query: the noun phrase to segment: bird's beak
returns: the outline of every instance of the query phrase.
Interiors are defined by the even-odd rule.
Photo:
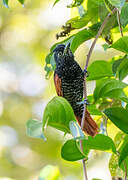
[[[64,55],[66,55],[67,54],[71,44],[70,45],[70,41],[65,47],[63,54]]]

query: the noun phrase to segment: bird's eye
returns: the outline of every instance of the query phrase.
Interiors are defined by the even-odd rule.
[[[58,53],[58,57],[62,57],[63,53],[61,51],[59,52]]]

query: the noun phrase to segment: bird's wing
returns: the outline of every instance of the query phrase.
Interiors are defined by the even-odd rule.
[[[54,82],[56,90],[57,95],[59,96],[63,96],[62,87],[61,77],[60,79],[58,75],[55,71],[54,78]]]

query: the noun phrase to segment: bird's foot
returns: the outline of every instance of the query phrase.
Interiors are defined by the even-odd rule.
[[[76,103],[81,105],[81,104],[85,105],[83,104],[89,105],[89,103],[88,99],[84,99],[83,101],[79,102]]]
[[[89,77],[89,73],[85,67],[84,71],[84,75],[85,73],[86,77]]]

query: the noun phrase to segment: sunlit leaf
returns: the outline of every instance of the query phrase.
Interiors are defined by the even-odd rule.
[[[8,8],[8,0],[3,0],[3,3],[6,8]]]
[[[127,133],[128,135],[128,111],[125,109],[121,107],[113,107],[111,108],[105,109],[104,112],[107,117],[121,130],[125,133]]]
[[[121,59],[119,59],[113,62],[112,66],[112,70],[115,76],[117,71],[117,70],[120,64],[123,60],[123,58]]]
[[[128,53],[128,36],[123,36],[125,37],[122,37],[110,46],[110,48],[113,48],[117,50],[121,51],[125,53]]]
[[[119,131],[116,135],[114,139],[114,141],[116,148],[118,148],[120,144],[126,135],[121,131]]]
[[[128,86],[127,85],[127,84],[124,83],[118,80],[112,79],[106,78],[108,79],[99,80],[97,81],[95,90],[94,91],[94,98],[96,102],[99,98],[107,97],[111,98],[115,98],[119,99],[126,98],[126,102],[127,100],[127,98],[122,89]]]
[[[57,96],[53,98],[46,106],[43,117],[43,129],[46,124],[62,131],[66,133],[70,133],[69,124],[70,121],[74,121],[76,120],[75,117],[74,113],[71,106],[70,105],[66,99],[58,96]]]
[[[71,8],[79,6],[83,3],[84,0],[73,0],[73,2],[69,5],[66,6],[69,8]]]
[[[109,168],[111,175],[112,176],[119,177],[123,177],[123,171],[120,169],[119,164],[118,162],[119,158],[117,154],[112,154],[110,159],[109,162]]]
[[[96,60],[98,61],[95,61],[88,67],[89,77],[87,77],[87,80],[95,80],[100,79],[104,77],[109,77],[113,76],[111,64],[109,62],[101,60],[100,61]]]
[[[126,143],[125,144],[120,153],[119,161],[119,165],[121,165],[124,160],[128,157],[128,142]]]
[[[34,138],[41,138],[45,141],[46,141],[46,137],[43,135],[42,128],[42,122],[41,121],[30,119],[32,120],[28,120],[26,125],[27,131],[27,135]]]
[[[124,4],[126,0],[108,0],[112,5],[118,8],[121,8]]]
[[[118,75],[120,80],[123,80],[128,74],[128,56],[125,56],[121,62],[118,68]]]

